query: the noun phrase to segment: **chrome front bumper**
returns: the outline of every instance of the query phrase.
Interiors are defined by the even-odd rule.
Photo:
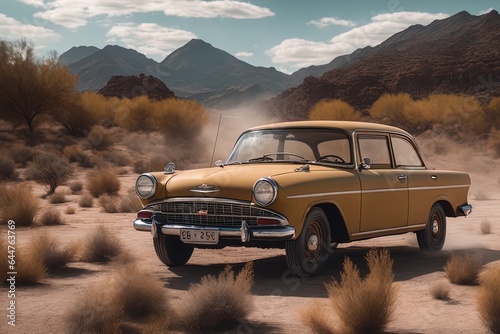
[[[161,233],[165,235],[171,235],[180,236],[181,230],[212,230],[217,229],[219,232],[219,237],[229,239],[240,238],[242,242],[247,242],[251,240],[286,240],[294,238],[295,234],[295,228],[290,226],[281,226],[273,228],[251,227],[243,221],[240,227],[204,227],[193,225],[169,224],[161,225]],[[153,225],[152,221],[137,218],[133,223],[134,228],[139,231],[151,232],[154,237],[158,232],[156,229],[156,224]]]

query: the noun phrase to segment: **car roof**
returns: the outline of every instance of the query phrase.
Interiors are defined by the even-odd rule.
[[[284,128],[302,128],[306,127],[313,128],[329,128],[342,129],[353,134],[354,131],[383,131],[403,134],[410,136],[407,132],[399,128],[392,126],[381,124],[368,122],[346,121],[315,120],[308,120],[306,121],[297,121],[273,123],[259,126],[248,129],[247,131],[271,129]]]

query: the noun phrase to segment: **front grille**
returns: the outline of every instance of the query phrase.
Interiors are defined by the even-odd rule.
[[[157,203],[149,205],[145,208],[154,211],[155,220],[161,223],[184,224],[195,225],[212,226],[216,227],[221,226],[241,226],[242,221],[246,221],[249,226],[257,225],[257,218],[264,217],[272,219],[276,219],[282,222],[286,221],[283,217],[269,210],[253,206],[249,203],[231,201],[211,200],[204,199],[196,201],[176,201]]]

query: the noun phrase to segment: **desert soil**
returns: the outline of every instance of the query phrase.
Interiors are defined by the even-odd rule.
[[[253,261],[255,277],[252,293],[255,301],[255,307],[249,318],[226,333],[308,333],[312,331],[300,322],[299,312],[313,300],[329,305],[324,284],[338,278],[344,257],[348,256],[366,273],[364,256],[372,247],[388,249],[394,262],[395,283],[399,286],[395,311],[387,329],[391,333],[488,333],[479,316],[476,305],[477,286],[451,285],[450,298],[445,301],[434,299],[429,288],[440,282],[447,281],[443,268],[453,252],[460,251],[481,256],[484,268],[500,261],[500,176],[493,171],[498,167],[498,161],[493,161],[474,150],[463,153],[458,152],[458,147],[452,147],[448,155],[434,154],[429,158],[431,167],[465,170],[471,174],[472,185],[469,196],[475,211],[467,218],[449,218],[447,239],[443,251],[434,255],[427,255],[420,252],[414,234],[406,234],[340,245],[328,262],[325,271],[321,276],[305,279],[294,278],[288,275],[284,251],[237,248],[228,248],[221,250],[196,250],[186,266],[169,269],[160,262],[155,255],[150,234],[135,231],[132,226],[135,213],[104,214],[96,201],[93,208],[80,208],[77,203],[79,195],[71,195],[68,189],[62,187],[57,190],[67,192],[67,203],[52,205],[41,199],[43,206],[53,206],[60,210],[66,223],[60,226],[24,228],[17,228],[17,242],[21,245],[29,242],[31,235],[41,229],[46,228],[63,243],[81,240],[85,234],[101,223],[112,229],[115,236],[130,253],[137,258],[142,269],[148,271],[152,280],[160,279],[172,298],[181,297],[193,283],[199,282],[201,277],[208,274],[218,274],[229,263],[238,271],[247,261]],[[16,287],[16,327],[7,326],[8,289],[4,286],[0,287],[0,333],[65,333],[64,315],[82,291],[110,276],[116,268],[111,264],[93,264],[77,262],[70,264],[68,268],[52,273],[38,285]],[[130,170],[127,174],[120,176],[123,192],[131,189],[137,176]],[[491,234],[482,234],[480,224],[487,221],[491,226]],[[422,150],[436,151],[433,143],[424,141]],[[33,184],[33,191],[40,196],[44,193],[42,186]],[[64,214],[66,206],[76,207],[76,213],[72,215]],[[2,225],[0,232],[2,238],[6,237],[6,228]],[[84,181],[85,174],[80,174],[80,178]]]

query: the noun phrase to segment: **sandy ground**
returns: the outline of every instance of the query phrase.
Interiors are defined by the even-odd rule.
[[[389,333],[488,333],[486,327],[482,324],[476,306],[477,286],[451,285],[450,300],[444,301],[434,299],[429,291],[432,286],[446,279],[443,267],[453,252],[458,250],[480,255],[485,267],[500,261],[500,175],[493,173],[498,164],[472,151],[456,159],[439,155],[431,157],[432,167],[461,169],[471,173],[473,185],[470,192],[470,201],[474,207],[474,213],[467,218],[448,219],[448,234],[444,250],[435,256],[420,253],[413,233],[340,245],[328,262],[325,272],[320,276],[303,280],[288,276],[284,250],[268,250],[237,248],[227,248],[223,250],[196,250],[186,266],[168,269],[156,257],[149,233],[134,231],[132,224],[135,214],[124,213],[112,214],[102,213],[96,201],[94,208],[80,208],[77,203],[79,195],[66,195],[68,203],[52,205],[61,211],[65,221],[64,225],[47,227],[63,243],[79,240],[100,222],[113,229],[124,247],[137,257],[141,266],[151,274],[151,279],[160,279],[174,299],[183,295],[192,283],[197,283],[203,275],[218,274],[226,264],[231,264],[238,270],[248,261],[254,261],[255,280],[252,290],[255,300],[255,308],[248,319],[226,333],[307,333],[312,332],[300,322],[299,311],[315,299],[327,306],[325,283],[339,277],[344,257],[349,256],[362,270],[366,269],[364,258],[367,251],[373,247],[388,248],[394,263],[395,280],[399,288],[394,315],[388,327]],[[63,333],[65,329],[64,315],[75,299],[85,288],[103,280],[115,270],[111,264],[70,263],[69,268],[51,274],[39,284],[32,286],[16,286],[16,327],[7,326],[8,289],[4,286],[0,287],[0,333]],[[21,245],[30,241],[30,235],[43,227],[17,228],[17,242]],[[120,176],[123,192],[128,191],[132,187],[137,175],[130,173]],[[487,220],[491,224],[492,233],[482,235],[479,224]],[[76,214],[68,215],[63,212],[67,206],[76,207]],[[33,191],[38,195],[43,195],[43,187],[33,184]],[[432,142],[423,142],[421,146],[430,151],[434,150]],[[5,226],[1,226],[0,233],[2,238],[6,237]],[[52,206],[43,199],[43,206]]]

